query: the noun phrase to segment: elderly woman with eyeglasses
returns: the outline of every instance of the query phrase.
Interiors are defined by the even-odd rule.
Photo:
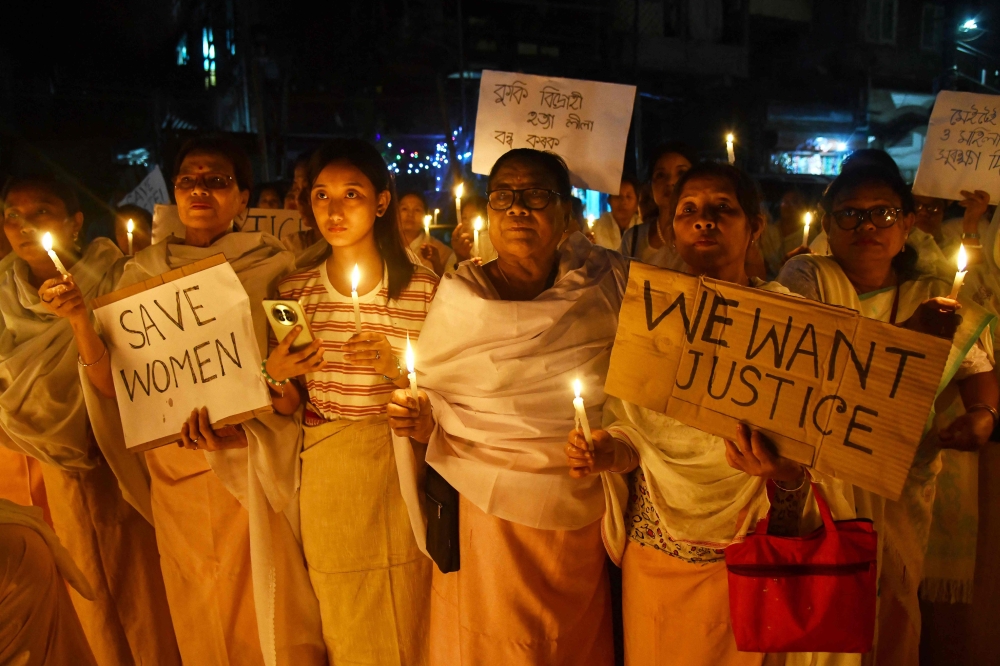
[[[852,308],[867,317],[954,340],[953,349],[942,380],[933,423],[921,441],[900,500],[891,502],[856,488],[850,489],[858,515],[873,518],[881,542],[880,566],[877,664],[917,664],[921,614],[917,593],[921,581],[942,448],[975,451],[985,444],[997,422],[998,387],[992,363],[979,342],[982,335],[987,350],[991,348],[988,336],[993,317],[971,302],[950,300],[950,281],[919,272],[916,251],[905,242],[915,222],[913,195],[898,174],[878,166],[861,166],[846,170],[828,187],[822,202],[825,213],[822,224],[828,235],[831,257],[804,255],[789,260],[777,279],[794,292],[825,303]]]
[[[604,498],[601,477],[571,478],[563,448],[566,433],[574,427],[573,380],[581,380],[589,422],[597,428],[605,398],[603,389],[625,284],[625,267],[621,256],[591,243],[577,232],[560,245],[571,214],[570,182],[566,166],[558,156],[529,149],[513,149],[499,159],[490,173],[488,198],[490,235],[499,257],[481,266],[469,261],[444,277],[426,319],[415,354],[419,399],[397,390],[388,409],[397,447],[427,466],[428,480],[443,479],[457,491],[459,571],[434,573],[431,612],[431,664],[596,665],[613,663],[610,596],[601,532]],[[434,521],[451,507],[443,506],[437,515],[420,516],[422,492],[405,488],[418,541],[424,542],[424,518]],[[428,492],[428,506],[443,495]],[[440,567],[443,557],[428,544]]]

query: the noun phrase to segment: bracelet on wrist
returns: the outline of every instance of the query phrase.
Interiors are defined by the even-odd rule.
[[[624,446],[627,452],[628,457],[627,461],[625,465],[621,470],[617,470],[612,467],[607,470],[613,473],[623,474],[627,473],[631,469],[633,461],[633,450],[631,446],[625,444]]]
[[[981,235],[977,232],[968,233],[964,232],[960,235],[962,240],[967,239],[972,239],[979,240]]]
[[[974,411],[982,411],[984,410],[989,412],[993,419],[994,429],[1000,419],[1000,413],[996,408],[984,403],[978,403],[966,408],[966,412],[970,413]]]
[[[275,380],[268,372],[266,368],[266,359],[261,364],[261,373],[265,380],[269,385],[279,389],[283,389],[283,387],[289,383],[290,379],[288,378],[282,381]],[[283,390],[281,392],[283,396]]]
[[[94,361],[90,363],[86,363],[82,360],[82,356],[78,355],[78,364],[82,367],[90,367],[95,365],[99,363],[107,354],[107,347],[106,344],[103,348],[102,354],[99,358]]]
[[[803,470],[803,476],[802,480],[798,486],[794,488],[785,488],[779,483],[777,479],[772,479],[775,486],[780,490],[784,492],[791,493],[796,492],[802,489],[806,483],[810,476]]]
[[[393,356],[396,365],[397,373],[395,378],[391,378],[386,375],[382,375],[385,380],[389,382],[394,382],[399,380],[403,375],[403,371],[398,356]]]

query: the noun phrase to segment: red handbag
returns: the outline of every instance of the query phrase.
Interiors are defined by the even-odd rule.
[[[824,525],[805,537],[781,537],[766,534],[770,512],[742,542],[731,544],[725,551],[728,578],[732,626],[738,650],[749,652],[821,652],[866,653],[872,649],[876,618],[877,536],[870,521],[859,519],[834,522],[828,506],[816,484],[812,488]]]

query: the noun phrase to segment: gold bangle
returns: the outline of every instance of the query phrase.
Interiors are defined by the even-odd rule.
[[[789,489],[784,487],[780,485],[777,479],[772,480],[776,487],[783,492],[792,493],[796,492],[802,489],[806,483],[809,477],[808,473],[803,471],[803,477],[802,481],[799,486],[793,489]]]
[[[82,356],[78,354],[78,364],[82,367],[90,367],[95,365],[99,363],[106,355],[108,350],[106,345],[104,345],[102,354],[98,359],[91,363],[86,363],[82,361]]]
[[[987,410],[993,418],[994,428],[996,427],[998,421],[1000,421],[1000,414],[997,409],[985,403],[976,403],[966,409],[966,413],[970,413],[974,411]]]
[[[616,470],[612,468],[609,468],[609,471],[613,473],[624,474],[628,472],[632,465],[633,451],[631,446],[623,442],[623,443],[627,450],[628,454],[628,459],[624,469],[620,470]]]

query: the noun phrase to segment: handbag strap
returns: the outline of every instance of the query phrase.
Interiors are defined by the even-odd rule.
[[[816,483],[810,480],[810,486],[822,519],[823,524],[827,532],[836,532],[837,528],[828,504],[825,498]],[[773,508],[773,496],[774,492],[777,487],[770,478],[766,483],[767,492],[770,505],[767,515],[756,524],[755,533],[760,534],[766,534],[767,532]]]

